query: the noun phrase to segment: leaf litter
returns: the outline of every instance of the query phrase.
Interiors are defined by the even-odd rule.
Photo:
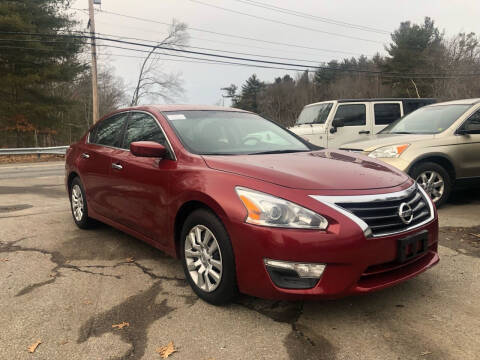
[[[174,341],[170,341],[166,346],[164,346],[157,348],[156,352],[160,355],[162,359],[166,359],[167,358],[172,354],[177,351],[173,342]]]

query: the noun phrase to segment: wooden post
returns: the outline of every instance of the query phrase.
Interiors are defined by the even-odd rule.
[[[94,9],[94,5],[93,0],[89,0],[89,18],[91,41],[91,54],[92,58],[91,63],[92,87],[92,101],[93,113],[92,115],[93,123],[97,122],[99,118],[98,89],[97,78],[97,64],[96,45],[95,32]]]

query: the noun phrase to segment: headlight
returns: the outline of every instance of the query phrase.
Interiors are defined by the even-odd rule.
[[[277,227],[312,229],[318,229],[323,230],[327,228],[328,222],[324,217],[314,212],[289,201],[260,192],[244,188],[238,187],[235,190],[247,210],[248,216],[245,222],[258,225]]]
[[[371,152],[368,156],[374,158],[397,158],[411,145],[409,144],[401,144],[403,145],[398,145],[382,147],[375,150]]]

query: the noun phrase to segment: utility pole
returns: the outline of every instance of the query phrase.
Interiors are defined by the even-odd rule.
[[[93,113],[92,115],[93,123],[97,122],[99,118],[98,89],[97,78],[97,62],[96,45],[95,32],[94,9],[94,0],[88,0],[89,4],[89,23],[91,39],[91,53],[92,59],[91,64],[92,86],[92,103]]]

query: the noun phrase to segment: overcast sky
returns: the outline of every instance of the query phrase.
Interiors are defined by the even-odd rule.
[[[197,0],[202,2],[253,15],[318,30],[308,30],[262,20],[206,6],[192,0],[102,0],[101,10],[169,23],[174,19],[184,22],[191,28],[188,32],[191,38],[188,45],[199,47],[321,62],[363,54],[369,57],[379,51],[383,54],[383,48],[390,40],[389,34],[346,27],[280,13],[245,4],[238,0]],[[422,22],[425,16],[431,17],[440,29],[445,30],[447,37],[460,32],[480,32],[480,0],[371,0],[329,1],[307,0],[255,0],[256,2],[301,12],[332,20],[392,32],[403,21]],[[287,73],[295,77],[295,72],[290,71],[212,64],[203,64],[168,60],[162,63],[165,72],[182,73],[185,95],[176,101],[180,103],[203,104],[218,104],[222,98],[221,88],[233,83],[239,86],[252,74],[256,73],[261,80],[268,82]],[[96,12],[96,30],[100,33],[151,40],[161,40],[165,35],[168,27],[160,24],[115,16],[107,13]],[[115,68],[116,75],[121,76],[132,88],[140,67],[142,59],[117,56],[121,55],[138,56],[142,54],[125,50],[100,48],[98,52],[113,54],[108,59],[100,58]],[[298,48],[282,45],[276,45],[201,32],[193,29],[198,29],[268,41],[294,44],[315,49]],[[80,9],[88,9],[88,0],[75,0],[71,6]],[[86,25],[87,15],[79,10],[78,17]],[[275,59],[275,61],[290,62],[296,61]],[[343,35],[348,37],[331,35],[322,32]]]

